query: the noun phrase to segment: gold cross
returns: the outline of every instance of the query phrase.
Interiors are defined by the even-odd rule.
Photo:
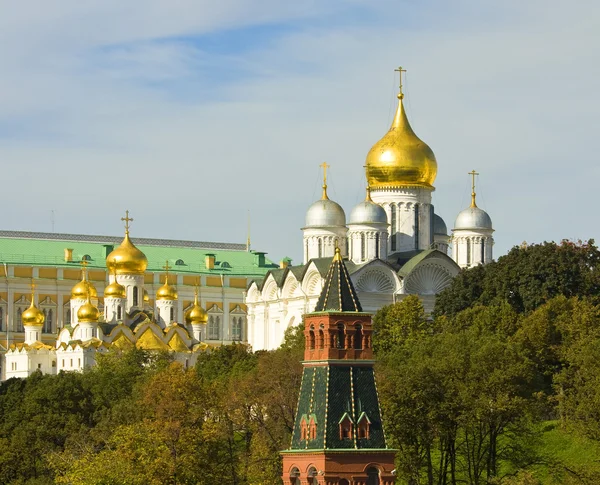
[[[323,168],[323,183],[322,187],[323,191],[322,193],[322,197],[323,201],[328,199],[327,190],[327,169],[331,166],[324,162],[318,166],[322,168]]]
[[[129,233],[129,222],[131,222],[135,219],[129,217],[129,210],[126,210],[126,217],[120,219],[125,222],[125,228],[127,233]]]
[[[395,68],[395,72],[399,72],[399,95],[403,96],[403,92],[402,90],[403,86],[402,81],[402,73],[407,71],[405,70],[407,69],[403,69],[402,66],[401,66],[396,69]]]
[[[31,287],[32,297],[35,293],[36,283],[35,285],[33,278],[31,283]]]
[[[480,174],[474,170],[471,170],[473,171],[467,173],[472,176],[472,190],[471,197],[472,195],[471,207],[476,207],[475,196],[476,198],[475,187],[475,177]]]
[[[319,165],[322,169],[323,167],[323,175],[324,185],[326,185],[327,181],[327,169],[331,166],[324,162],[323,163]]]
[[[166,260],[165,264],[166,265],[161,268],[165,269],[165,284],[168,284],[169,270],[171,267],[168,260]]]

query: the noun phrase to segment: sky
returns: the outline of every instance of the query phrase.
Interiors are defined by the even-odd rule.
[[[329,195],[349,212],[365,195],[364,160],[371,146],[387,132],[396,105],[397,65],[406,68],[405,105],[414,131],[434,150],[439,166],[432,203],[451,229],[459,211],[470,205],[470,170],[478,170],[478,205],[490,213],[495,229],[494,257],[503,255],[514,245],[564,239],[600,239],[597,192],[600,170],[597,140],[600,132],[600,3],[595,0],[506,0],[500,1],[464,0],[299,0],[292,2],[269,0],[87,0],[0,1],[0,229],[111,235],[123,234],[121,218],[127,208],[133,217],[131,236],[245,243],[249,212],[252,246],[277,262],[286,255],[301,264],[302,228],[307,207],[320,196],[321,162],[330,164]]]

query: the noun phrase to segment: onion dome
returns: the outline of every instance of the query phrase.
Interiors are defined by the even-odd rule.
[[[196,292],[193,306],[186,312],[185,316],[185,320],[187,324],[206,324],[208,320],[208,316],[206,311],[199,305],[197,292]]]
[[[306,213],[305,226],[306,228],[315,227],[338,226],[345,226],[346,222],[346,218],[345,213],[342,207],[334,201],[330,200],[327,194],[327,186],[324,182],[322,198],[311,205]]]
[[[86,269],[82,269],[82,280],[73,287],[71,291],[71,299],[82,299],[84,300],[88,298],[88,295],[91,298],[97,298],[97,291],[93,284],[88,280]]]
[[[443,219],[438,215],[434,213],[434,235],[442,235],[447,236],[448,232],[447,227]]]
[[[33,326],[42,327],[44,323],[45,319],[44,313],[34,305],[34,295],[32,292],[31,303],[29,308],[23,312],[21,317],[23,326]]]
[[[387,215],[382,206],[372,201],[370,193],[370,189],[368,186],[367,191],[367,195],[365,200],[354,207],[350,215],[349,224],[388,224]]]
[[[143,300],[145,303],[149,303],[149,301],[150,301],[148,292],[145,288],[143,291]]]
[[[77,312],[77,318],[80,323],[96,323],[98,320],[100,314],[98,308],[92,304],[89,298],[88,298],[87,302],[80,307]]]
[[[472,186],[471,201],[470,207],[460,212],[456,219],[454,230],[475,230],[480,229],[489,230],[493,230],[491,218],[487,213],[476,205],[475,176],[477,173],[473,170],[470,174],[473,178]]]
[[[106,260],[107,268],[112,272],[118,274],[143,274],[147,267],[148,261],[144,253],[137,248],[131,241],[129,235],[129,231],[126,230],[125,236],[121,244],[109,254]]]
[[[113,282],[106,286],[104,290],[104,298],[126,299],[126,289],[123,285],[119,284],[115,278]]]
[[[387,134],[374,145],[369,152],[366,159],[366,170],[367,182],[372,189],[402,187],[412,186],[417,187],[432,188],[437,174],[437,162],[432,149],[416,135],[409,124],[403,104],[403,95],[401,91],[398,95],[399,103],[393,122]]]
[[[454,230],[463,230],[482,229],[493,230],[492,223],[490,216],[483,210],[476,206],[472,206],[460,212],[456,219]]]
[[[165,277],[165,283],[157,290],[156,295],[156,300],[175,300],[178,298],[178,294],[176,288],[168,283],[168,274]]]

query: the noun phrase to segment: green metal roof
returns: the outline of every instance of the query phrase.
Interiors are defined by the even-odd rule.
[[[181,241],[182,246],[177,246],[177,241],[164,240],[164,245],[160,245],[161,240],[148,240],[153,244],[140,244],[132,236],[132,241],[148,257],[148,272],[162,272],[167,259],[172,267],[171,271],[177,273],[227,274],[245,276],[262,276],[268,271],[279,266],[268,259],[264,258],[264,264],[259,266],[259,257],[253,252],[240,249],[215,249],[215,247],[185,247],[193,242]],[[77,267],[84,256],[89,256],[89,268],[106,268],[105,262],[107,254],[121,243],[122,238],[114,238],[111,243],[107,237],[85,236],[77,236],[84,240],[96,238],[100,241],[64,239],[46,238],[42,232],[36,237],[6,237],[7,230],[0,234],[0,263],[56,267]],[[206,269],[205,258],[207,254],[215,255],[215,266],[213,270]],[[73,249],[73,262],[67,262],[64,258],[64,250],[67,248]],[[176,264],[180,259],[184,264]],[[226,247],[235,245],[221,244]]]

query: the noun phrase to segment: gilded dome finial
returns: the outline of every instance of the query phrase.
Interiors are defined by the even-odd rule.
[[[433,185],[437,172],[437,162],[431,148],[417,136],[410,125],[403,104],[402,73],[407,71],[400,67],[394,71],[400,72],[400,79],[397,110],[389,130],[378,142],[373,145],[367,156],[366,163],[366,171],[367,181],[372,190],[378,190],[401,187],[421,187],[433,190]]]
[[[34,303],[35,297],[35,289],[36,285],[32,279],[31,286],[31,303],[29,308],[22,313],[21,319],[24,326],[33,326],[42,327],[45,321],[45,317],[42,311],[36,307]]]
[[[322,187],[323,191],[322,195],[322,199],[325,200],[329,199],[328,195],[327,194],[327,169],[331,166],[324,162],[318,166],[324,169],[323,170],[323,183]]]
[[[366,190],[366,201],[373,202],[371,196],[371,190],[369,185],[367,185]]]
[[[125,232],[128,236],[129,232],[129,223],[133,221],[134,219],[129,217],[129,210],[126,210],[126,216],[123,218],[122,216],[121,220],[125,222]]]
[[[395,72],[399,72],[399,94],[397,95],[398,99],[402,100],[404,96],[403,92],[402,75],[402,73],[407,71],[400,66],[395,70],[395,71]]]
[[[472,170],[472,171],[468,173],[472,178],[472,188],[471,199],[471,203],[470,207],[474,208],[477,207],[476,202],[475,181],[475,177],[480,174],[478,173],[474,170]]]

